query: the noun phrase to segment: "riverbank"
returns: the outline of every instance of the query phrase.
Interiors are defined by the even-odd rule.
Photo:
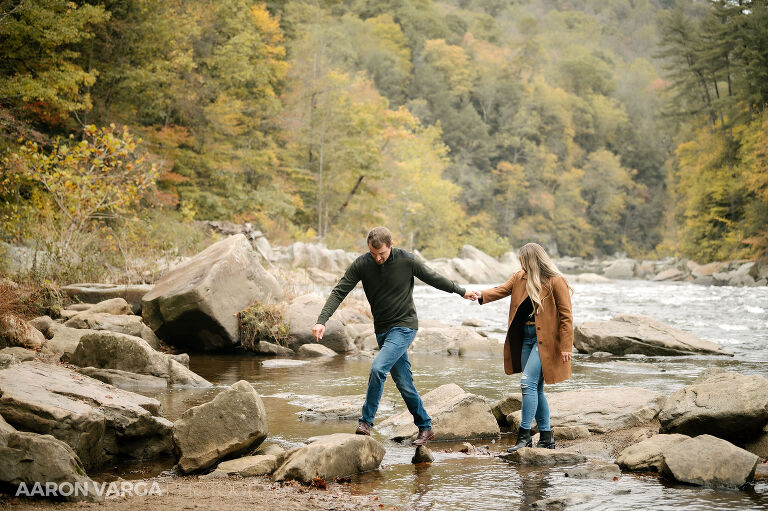
[[[405,508],[382,504],[375,494],[353,494],[348,484],[328,483],[326,489],[305,486],[295,482],[275,483],[266,477],[234,478],[208,480],[195,476],[160,476],[152,478],[130,481],[135,489],[140,481],[146,483],[146,488],[159,489],[160,495],[155,490],[148,495],[116,495],[108,497],[102,502],[95,503],[83,502],[59,502],[38,498],[0,496],[0,509],[12,509],[22,511],[44,509],[108,509],[116,511],[154,511],[158,509],[169,511],[196,509],[215,509],[219,511],[235,511],[250,509],[262,511],[347,510],[396,510]]]

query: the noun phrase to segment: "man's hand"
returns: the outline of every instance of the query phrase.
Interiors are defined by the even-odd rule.
[[[463,297],[469,300],[474,301],[478,298],[479,294],[479,292],[473,291],[466,291]]]
[[[568,352],[564,351],[562,353],[561,351],[562,357],[562,362],[565,363],[569,362],[572,358],[572,352]]]
[[[319,342],[322,338],[324,334],[325,330],[325,325],[320,324],[318,323],[313,326],[312,330],[312,334],[316,341]]]

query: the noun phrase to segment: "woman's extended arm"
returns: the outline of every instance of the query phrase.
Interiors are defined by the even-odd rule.
[[[479,304],[489,303],[510,295],[512,291],[514,284],[518,277],[517,272],[507,281],[505,283],[498,286],[481,291],[476,291]]]

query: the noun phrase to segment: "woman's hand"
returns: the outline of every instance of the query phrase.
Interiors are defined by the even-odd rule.
[[[562,357],[562,362],[565,363],[569,362],[572,358],[572,352],[568,351],[563,351],[562,353],[561,351]]]

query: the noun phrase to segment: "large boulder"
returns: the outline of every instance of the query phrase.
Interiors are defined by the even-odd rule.
[[[700,339],[690,333],[673,328],[650,317],[630,314],[621,314],[608,321],[589,321],[576,326],[574,334],[574,345],[581,353],[608,352],[616,355],[641,354],[652,356],[703,354],[730,355],[713,342]]]
[[[17,347],[39,348],[45,344],[46,340],[43,334],[29,323],[13,315],[0,316],[0,348],[19,346]]]
[[[0,371],[0,412],[7,422],[18,429],[43,434],[49,434],[66,443],[73,449],[88,470],[123,457],[138,459],[147,459],[172,453],[172,423],[159,415],[160,403],[156,400],[116,388],[61,366],[34,362],[23,362]]]
[[[659,393],[638,387],[616,387],[610,388],[577,390],[554,393],[547,396],[551,420],[555,430],[562,426],[586,426],[591,432],[604,433],[646,424],[654,419],[663,405],[666,397]],[[511,425],[516,422],[512,415],[522,413],[517,411],[506,418]]]
[[[142,299],[142,316],[159,337],[170,344],[194,350],[213,350],[231,348],[239,342],[238,319],[236,315],[254,301],[269,302],[282,299],[284,292],[275,278],[262,267],[258,256],[244,235],[238,234],[214,244],[190,259],[167,272]]]
[[[294,299],[286,306],[283,315],[289,327],[289,335],[288,346],[296,352],[302,345],[316,342],[311,331],[325,303],[324,299],[311,294],[307,294]],[[356,348],[352,339],[341,321],[331,317],[326,323],[326,329],[323,337],[319,342],[324,346],[340,354],[356,351]]]
[[[172,357],[155,350],[144,340],[133,336],[107,331],[98,331],[83,336],[70,361],[73,364],[84,368],[109,369],[131,372],[165,379],[169,385],[182,385],[194,387],[211,387],[210,383],[190,370]]]
[[[500,455],[501,459],[515,463],[525,465],[532,465],[539,466],[584,463],[587,459],[586,455],[568,451],[529,447],[525,447],[512,453],[505,453]]]
[[[142,338],[152,347],[155,349],[159,348],[161,344],[154,332],[143,322],[141,316],[131,315],[116,315],[108,313],[96,312],[92,310],[88,310],[79,313],[68,320],[64,324],[66,327],[79,329],[102,330],[116,332]]]
[[[282,465],[273,473],[273,479],[279,481],[290,479],[297,480],[304,483],[310,483],[317,478],[328,481],[338,478],[346,477],[378,468],[385,454],[385,448],[378,442],[369,436],[340,433],[319,437],[309,444],[291,453]]]
[[[240,380],[216,396],[212,401],[188,409],[174,424],[174,438],[179,459],[178,467],[184,474],[203,470],[216,464],[219,460],[241,454],[253,449],[263,442],[268,433],[266,413],[261,397],[247,381]]]
[[[659,414],[663,432],[681,433],[693,436],[704,433],[739,442],[757,437],[768,420],[768,379],[759,375],[744,375],[732,373],[718,373],[698,381],[679,390],[668,398]]]
[[[50,337],[41,350],[45,353],[49,353],[59,355],[63,361],[67,360],[73,355],[79,344],[83,336],[97,332],[96,330],[70,328],[58,323],[52,323],[44,333]]]
[[[500,426],[508,426],[507,416],[522,409],[522,394],[518,392],[510,394],[499,400],[491,404],[491,410]]]
[[[727,441],[710,435],[701,435],[666,447],[663,451],[662,473],[684,483],[710,487],[726,487],[737,488],[752,480],[759,460],[758,456],[733,445]]]
[[[432,419],[433,430],[438,441],[494,437],[499,435],[500,428],[489,406],[481,396],[466,392],[453,382],[439,387],[423,395],[422,399],[425,409]],[[418,429],[413,423],[413,417],[410,412],[406,411],[380,422],[379,429],[387,434],[389,438],[398,441],[415,438],[418,433]]]
[[[419,329],[415,338],[408,350],[412,353],[422,353],[448,355],[457,355],[470,358],[503,358],[503,344],[494,339],[486,338],[477,333],[474,329],[462,326],[453,326],[451,327],[429,327]]]
[[[658,434],[644,440],[636,444],[627,447],[620,452],[616,462],[622,469],[630,471],[645,471],[652,470],[660,473],[663,462],[663,451],[667,448],[691,438],[687,435],[675,434]]]
[[[124,299],[130,306],[133,313],[138,315],[141,311],[141,301],[143,296],[152,289],[153,286],[149,284],[127,285],[92,283],[78,283],[63,287],[61,291],[68,299],[84,303],[95,304],[111,299],[118,298]]]
[[[636,261],[629,259],[620,259],[622,260],[617,260],[612,263],[606,268],[604,273],[605,277],[612,279],[630,279],[634,278],[635,274]]]
[[[88,477],[80,460],[70,446],[52,436],[18,431],[0,417],[0,482],[16,488],[23,484],[31,491],[36,483],[44,487],[53,482],[61,492],[60,496],[72,501],[81,500],[95,500],[95,486],[93,481]]]

